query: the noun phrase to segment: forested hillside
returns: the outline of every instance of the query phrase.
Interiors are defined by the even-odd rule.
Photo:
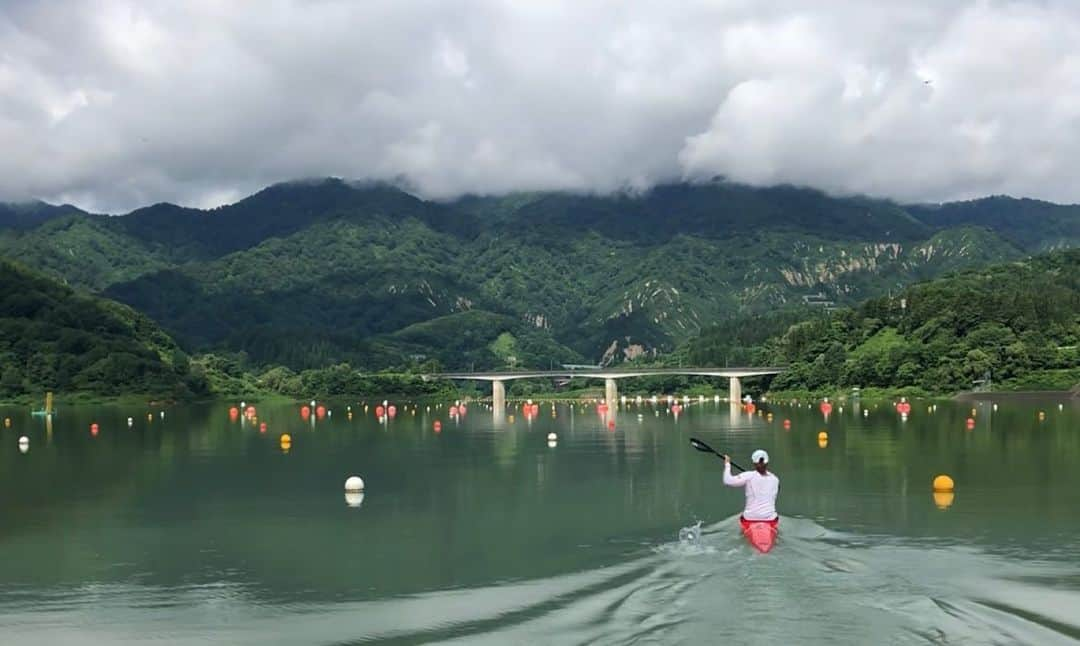
[[[1021,387],[1029,389],[1064,389],[1080,383],[1080,250],[1074,249],[956,274],[915,285],[888,297],[871,299],[855,308],[843,309],[790,325],[791,313],[760,322],[742,321],[717,326],[689,343],[688,354],[700,362],[720,363],[733,353],[731,345],[737,346],[740,360],[790,366],[772,382],[772,389],[918,388],[932,393],[971,389],[988,378],[999,387]]]
[[[644,193],[601,196],[541,193],[465,197],[450,203],[427,202],[387,185],[354,184],[332,179],[275,185],[232,205],[206,211],[161,203],[115,218],[38,205],[32,218],[0,223],[0,252],[73,287],[125,302],[154,319],[189,352],[243,353],[253,364],[311,368],[347,361],[362,369],[405,368],[431,359],[446,367],[545,366],[557,361],[612,363],[669,353],[716,322],[794,312],[797,317],[895,292],[912,283],[960,269],[1021,258],[1040,249],[1075,244],[1080,218],[1077,208],[1003,198],[952,205],[910,207],[862,197],[837,198],[812,190],[789,187],[753,188],[725,183],[662,186]]]
[[[0,260],[0,397],[39,396],[47,390],[104,395],[139,394],[175,397],[206,394],[206,381],[192,372],[187,356],[155,323],[125,305],[90,296],[77,294],[73,290],[7,261]]]

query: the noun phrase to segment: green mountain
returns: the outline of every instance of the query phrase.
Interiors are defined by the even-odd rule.
[[[944,228],[968,225],[990,228],[1027,251],[1039,251],[1080,246],[1080,205],[1059,205],[1032,199],[1017,199],[1005,196],[995,196],[976,200],[933,206],[912,206],[907,209],[923,222],[936,228]]]
[[[432,359],[452,368],[501,366],[513,359],[520,365],[546,366],[555,361],[615,362],[669,352],[717,321],[791,310],[803,313],[856,303],[950,271],[1021,258],[1034,249],[1065,244],[1080,217],[1071,207],[1059,207],[1043,226],[1037,209],[1022,209],[1026,223],[1020,227],[988,208],[965,207],[962,217],[953,205],[909,207],[861,197],[838,198],[794,187],[754,188],[724,183],[662,186],[644,193],[605,196],[541,193],[465,197],[449,203],[426,202],[388,185],[321,180],[275,185],[237,203],[207,211],[160,204],[117,217],[67,213],[32,227],[0,229],[0,252],[77,287],[123,301],[157,321],[189,351],[244,352],[255,364],[282,364],[298,369],[345,361],[365,369],[404,367]]]
[[[869,300],[855,308],[845,308],[792,324],[794,313],[754,322],[733,320],[714,326],[688,344],[688,355],[702,363],[720,363],[734,352],[746,353],[740,359],[771,365],[788,365],[790,369],[773,380],[773,389],[846,389],[854,387],[915,388],[930,392],[950,392],[969,389],[987,379],[1001,387],[1022,387],[1026,389],[1066,389],[1080,383],[1080,249],[1070,249],[1015,262],[968,270],[911,286],[891,296]]]
[[[0,260],[0,398],[27,395],[39,396],[46,390],[104,395],[136,393],[174,397],[206,393],[205,381],[191,372],[187,356],[153,321],[124,305],[101,298],[80,294],[52,280],[5,260]]]
[[[54,206],[40,201],[35,201],[24,203],[0,203],[0,229],[9,229],[20,230],[31,229],[52,219],[66,215],[75,214],[87,215],[86,213],[71,205]]]

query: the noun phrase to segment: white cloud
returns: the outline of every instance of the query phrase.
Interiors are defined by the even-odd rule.
[[[1080,151],[1080,6],[1068,0],[916,0],[886,4],[850,0],[692,0],[682,2],[476,0],[468,3],[386,0],[298,0],[176,3],[124,0],[56,4],[14,0],[0,7],[0,197],[68,199],[93,209],[121,210],[164,199],[202,206],[284,179],[328,175],[360,179],[405,179],[427,196],[551,188],[604,191],[716,174],[751,183],[793,182],[840,192],[864,192],[907,200],[948,199],[1001,192],[1080,202],[1080,185],[1071,179]]]

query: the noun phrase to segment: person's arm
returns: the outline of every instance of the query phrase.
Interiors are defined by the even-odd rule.
[[[737,487],[741,487],[745,485],[745,480],[739,477],[731,475],[731,471],[730,460],[729,456],[725,455],[724,458],[725,463],[723,475],[723,483],[728,486]]]

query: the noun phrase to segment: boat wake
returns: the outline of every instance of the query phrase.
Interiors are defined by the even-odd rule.
[[[715,643],[721,636],[750,639],[756,643],[1009,643],[1072,644],[1080,640],[1080,574],[1075,561],[1023,561],[971,548],[917,541],[849,535],[831,531],[810,520],[784,517],[776,547],[768,554],[757,553],[739,534],[737,516],[710,525],[692,524],[662,543],[643,547],[617,565],[546,578],[371,601],[344,601],[334,605],[267,607],[241,588],[215,591],[213,595],[192,595],[192,603],[169,606],[169,625],[189,627],[169,632],[169,643],[202,643],[209,634],[233,643],[412,644],[438,642],[481,644],[532,643]],[[117,587],[90,597],[94,611],[59,603],[45,625],[31,612],[6,623],[6,637],[33,636],[57,642],[66,640],[56,625],[78,626],[80,637],[97,636],[111,640],[136,639],[154,631],[142,613],[129,614],[131,625],[116,621],[117,613],[99,613],[103,604],[122,608],[147,597],[147,589]],[[213,625],[208,616],[229,616],[227,625]],[[57,622],[56,612],[76,613],[66,622]],[[93,622],[94,615],[114,617],[106,625]],[[201,599],[213,599],[213,608],[203,607]]]

